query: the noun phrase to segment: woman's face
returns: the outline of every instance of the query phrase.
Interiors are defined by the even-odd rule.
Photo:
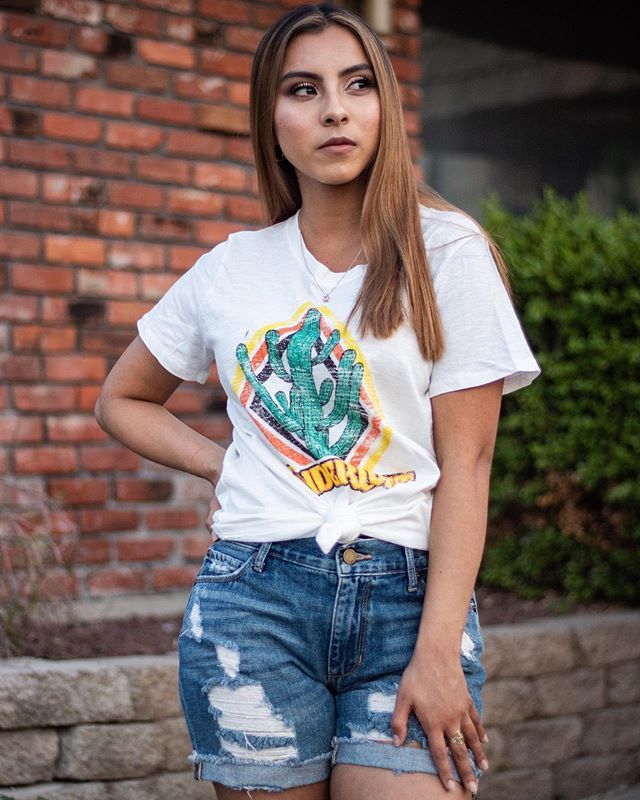
[[[359,177],[372,160],[377,148],[380,124],[380,101],[372,69],[358,38],[338,25],[330,25],[321,32],[309,32],[298,35],[286,49],[274,113],[274,126],[276,139],[285,157],[295,168],[301,190],[315,182],[335,186],[352,182]]]

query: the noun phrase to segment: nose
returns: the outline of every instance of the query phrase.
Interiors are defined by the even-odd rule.
[[[328,92],[325,96],[325,102],[322,111],[322,121],[323,125],[328,126],[344,123],[348,120],[348,114],[337,92]]]

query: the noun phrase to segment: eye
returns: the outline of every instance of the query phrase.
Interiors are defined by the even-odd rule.
[[[363,76],[357,76],[350,81],[347,88],[351,88],[353,87],[360,90],[364,90],[373,87],[375,83],[372,77],[361,75]]]
[[[298,83],[291,86],[288,91],[289,95],[302,96],[311,96],[316,90],[314,85],[306,82],[301,82],[303,83]]]

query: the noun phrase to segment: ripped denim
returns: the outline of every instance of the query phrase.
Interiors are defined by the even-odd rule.
[[[196,779],[214,781],[236,789],[278,791],[327,779],[333,764],[342,763],[387,768],[397,772],[437,773],[422,727],[415,715],[410,714],[407,741],[417,742],[421,747],[392,747],[390,722],[400,678],[413,652],[423,605],[429,553],[365,537],[349,545],[337,545],[325,556],[312,538],[267,544],[218,540],[210,547],[197,576],[185,612],[179,640],[181,699],[193,746],[192,760]],[[481,662],[483,644],[474,594],[471,598],[459,654],[470,694],[478,711],[482,713],[481,690],[487,677]],[[482,775],[469,752],[476,777]],[[459,775],[451,760],[453,776]]]

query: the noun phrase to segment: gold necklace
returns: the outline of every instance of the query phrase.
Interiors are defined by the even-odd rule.
[[[347,269],[343,272],[341,277],[330,291],[325,290],[316,278],[307,262],[305,251],[306,247],[302,234],[298,215],[298,228],[300,241],[300,245],[303,262],[307,271],[321,292],[323,302],[329,302],[330,296],[338,287],[346,275],[355,264],[363,249],[363,247],[361,246],[352,262]]]

